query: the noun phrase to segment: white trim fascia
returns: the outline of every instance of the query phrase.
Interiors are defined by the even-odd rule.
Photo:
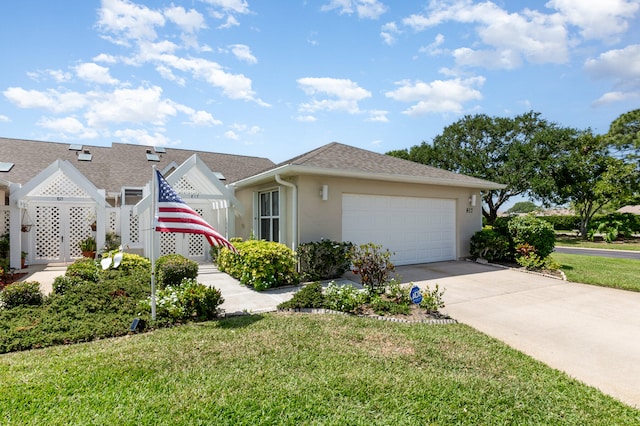
[[[478,189],[483,190],[502,189],[506,188],[506,185],[496,183],[479,179],[475,182],[464,181],[453,179],[443,179],[439,178],[383,173],[377,173],[345,170],[333,169],[295,165],[284,165],[238,181],[230,185],[236,188],[242,188],[266,182],[275,179],[275,175],[287,176],[300,175],[317,175],[387,181],[392,182],[425,184]]]

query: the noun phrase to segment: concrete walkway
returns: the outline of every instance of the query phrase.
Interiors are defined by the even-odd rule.
[[[485,333],[549,365],[630,405],[640,408],[640,293],[572,283],[532,274],[464,261],[454,261],[429,264],[397,267],[397,272],[402,283],[413,282],[422,288],[436,284],[445,289],[444,299],[446,306],[442,311],[459,321]],[[242,313],[260,313],[275,310],[278,304],[289,299],[299,288],[291,287],[259,292],[240,285],[238,281],[219,271],[211,264],[201,264],[198,281],[220,289],[225,300],[221,307],[227,315]],[[44,289],[50,290],[54,277],[64,274],[65,265],[31,266],[33,274],[23,279],[40,281]],[[359,282],[357,276],[347,273],[341,283]]]

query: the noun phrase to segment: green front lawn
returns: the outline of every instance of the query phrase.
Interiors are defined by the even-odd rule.
[[[569,281],[635,291],[640,291],[640,261],[633,259],[625,259],[580,255],[566,254],[554,252],[551,257],[559,263],[563,272],[564,271]]]
[[[0,417],[4,424],[60,425],[79,424],[158,425],[206,424],[227,425],[289,424],[373,425],[462,424],[543,424],[581,425],[640,424],[640,412],[464,325],[403,324],[342,315],[264,314],[182,326],[135,336],[0,355]]]

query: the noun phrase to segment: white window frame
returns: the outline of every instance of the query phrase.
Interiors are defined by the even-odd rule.
[[[279,187],[255,192],[254,195],[254,226],[256,238],[263,239],[269,241],[282,242],[282,224],[283,226],[281,211],[282,213],[282,193]],[[269,209],[268,214],[263,214],[262,208],[262,197],[267,194],[269,195]],[[274,206],[272,198],[274,193],[278,194],[278,200],[276,205],[278,209],[277,214],[273,214],[273,206]],[[263,220],[269,220],[269,224],[268,235],[263,235]],[[277,235],[274,236],[274,220],[277,220]]]

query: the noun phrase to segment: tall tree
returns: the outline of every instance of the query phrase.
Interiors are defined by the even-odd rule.
[[[532,182],[532,193],[546,204],[562,204],[571,203],[580,219],[580,234],[586,238],[591,218],[606,205],[620,197],[628,196],[637,185],[638,175],[635,165],[612,155],[610,139],[587,130],[582,132],[569,132],[561,134],[557,132],[542,132],[536,139],[536,145],[541,154],[539,168],[541,178]]]
[[[640,109],[636,109],[621,115],[615,120],[612,123],[606,137],[612,145],[616,156],[629,164],[635,164],[638,175],[640,175]],[[616,204],[616,207],[621,207],[627,204],[640,204],[640,182],[638,182],[628,198],[620,198]]]
[[[508,185],[503,189],[484,192],[482,211],[488,223],[493,223],[497,217],[498,211],[510,198],[528,192],[531,186],[531,181],[539,177],[537,156],[538,152],[533,141],[538,132],[558,126],[540,117],[539,113],[532,111],[512,118],[490,117],[483,114],[466,116],[445,128],[442,133],[434,138],[432,144],[424,142],[407,150],[392,151],[387,154],[413,161]]]

